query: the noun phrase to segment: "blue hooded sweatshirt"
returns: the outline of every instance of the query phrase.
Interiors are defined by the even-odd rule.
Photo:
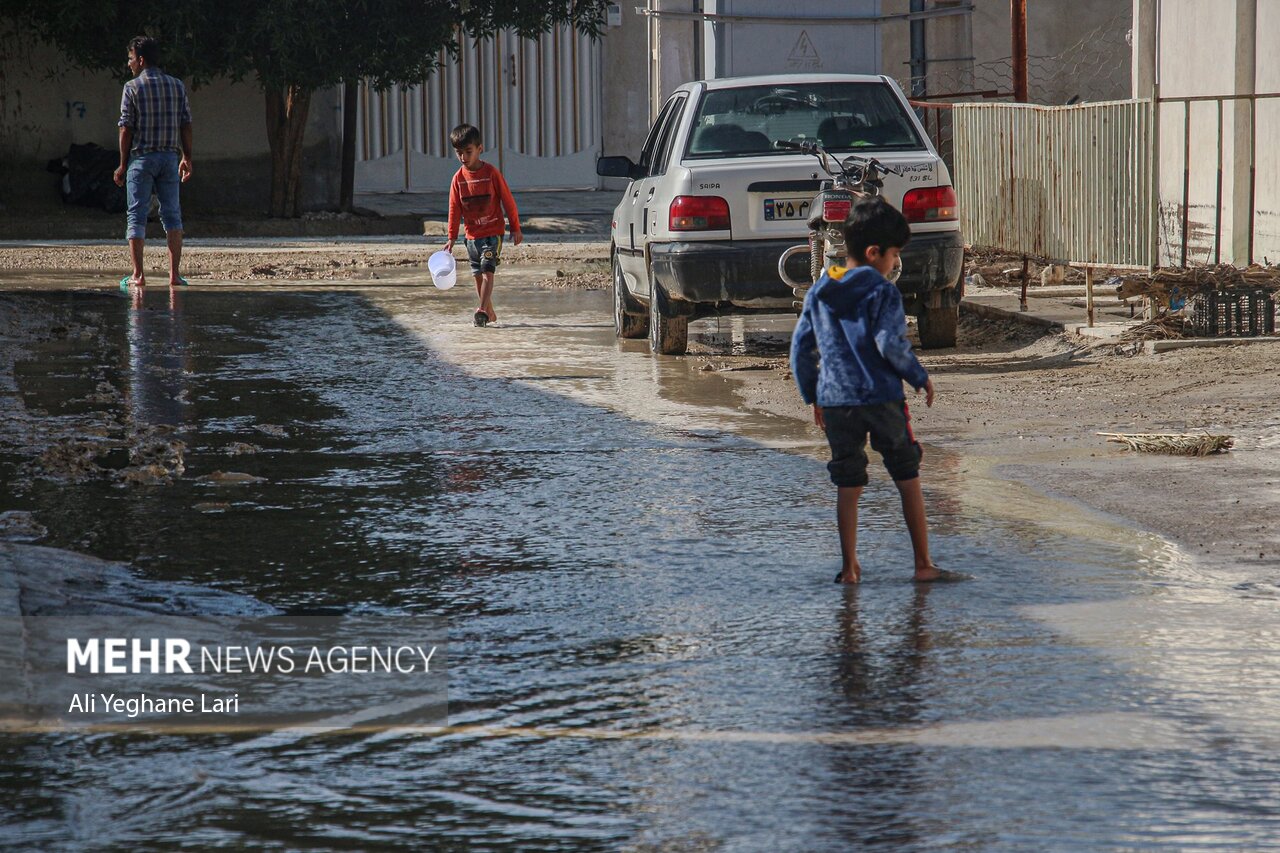
[[[805,402],[825,407],[871,405],[904,399],[903,380],[919,391],[926,384],[929,376],[912,351],[906,336],[907,328],[901,296],[896,286],[869,265],[848,269],[832,265],[808,292],[793,336],[790,357],[793,375]]]

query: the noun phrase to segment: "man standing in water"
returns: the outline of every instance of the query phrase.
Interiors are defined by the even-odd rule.
[[[121,288],[145,286],[144,249],[147,215],[153,191],[158,196],[161,220],[166,232],[170,263],[169,286],[187,284],[178,274],[184,233],[179,200],[179,184],[191,177],[192,121],[186,90],[181,81],[162,72],[159,67],[159,44],[151,37],[137,36],[128,44],[128,66],[134,77],[124,85],[119,122],[119,142],[120,164],[114,174],[115,184],[127,187],[127,237],[131,253],[132,273],[120,281]]]

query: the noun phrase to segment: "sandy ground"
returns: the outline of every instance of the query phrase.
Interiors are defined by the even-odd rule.
[[[996,323],[965,316],[958,349],[920,353],[934,380],[938,398],[930,410],[920,398],[912,404],[912,418],[921,441],[958,452],[990,476],[1019,482],[1080,503],[1171,539],[1201,561],[1257,567],[1260,579],[1280,578],[1280,538],[1273,522],[1280,505],[1280,415],[1275,408],[1280,382],[1274,363],[1280,358],[1280,342],[1182,350],[1156,355],[1120,356],[1114,347],[1063,334],[1044,334],[1015,323]],[[1202,432],[1232,434],[1236,448],[1229,453],[1193,458],[1131,452],[1098,436],[1097,432]],[[799,400],[786,365],[775,358],[767,371],[742,372],[741,394],[747,404],[792,417],[811,419],[811,413]]]
[[[301,243],[285,241],[238,247],[196,244],[185,248],[181,268],[183,275],[192,281],[344,280],[378,278],[380,272],[425,265],[429,254],[442,248],[443,239],[433,237],[414,242],[362,243],[357,244],[328,242]],[[5,270],[127,273],[129,269],[126,248],[122,244],[97,246],[15,247],[0,248],[0,282]],[[503,245],[502,263],[512,265],[530,264],[543,265],[608,259],[607,242],[556,242],[528,240],[519,246]],[[147,243],[145,262],[148,277],[157,276],[162,283],[168,268],[167,253],[161,240]],[[455,247],[455,255],[465,270],[465,248]]]
[[[931,410],[918,401],[912,411],[919,436],[927,443],[958,452],[992,477],[1016,481],[1080,503],[1170,538],[1202,559],[1255,567],[1266,578],[1280,566],[1280,537],[1272,523],[1280,507],[1280,417],[1275,402],[1280,389],[1280,344],[1271,342],[1147,355],[1120,356],[1115,348],[1062,334],[1051,334],[1014,322],[996,322],[964,317],[958,349],[927,352],[921,356],[934,378],[939,397]],[[193,279],[273,281],[378,278],[378,271],[423,264],[435,241],[417,243],[277,243],[236,248],[201,246],[188,250],[184,267]],[[710,358],[718,368],[732,370],[744,405],[808,421],[812,416],[800,403],[778,345],[765,352]],[[533,242],[504,250],[505,263],[546,266],[557,271],[539,282],[542,287],[607,287],[606,244]],[[1203,431],[1234,435],[1235,450],[1202,459],[1135,453],[1106,442],[1097,432]],[[0,248],[0,269],[115,271],[123,264],[122,246]],[[158,271],[164,267],[163,248],[151,245],[147,262]],[[36,426],[2,410],[10,428]]]

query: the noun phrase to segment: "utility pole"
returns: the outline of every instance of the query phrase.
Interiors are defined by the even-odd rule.
[[[910,54],[911,96],[917,98],[924,97],[927,93],[927,84],[926,80],[927,68],[927,47],[925,27],[925,21],[921,19],[911,19],[910,24]],[[926,11],[926,0],[911,0],[910,10],[913,13]]]
[[[1011,0],[1012,50],[1012,72],[1014,101],[1024,104],[1028,99],[1027,60],[1027,0]]]

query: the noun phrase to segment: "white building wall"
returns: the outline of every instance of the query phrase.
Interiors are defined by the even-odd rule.
[[[1251,247],[1254,260],[1280,261],[1280,152],[1274,142],[1280,138],[1280,99],[1258,99],[1255,117],[1247,100],[1222,101],[1220,138],[1218,101],[1201,101],[1186,105],[1170,99],[1197,97],[1280,93],[1280,59],[1272,47],[1280,33],[1280,0],[1157,0],[1156,76],[1161,99],[1159,124],[1160,264],[1180,264],[1185,236],[1187,262],[1249,264]],[[1222,169],[1220,205],[1218,170]],[[1255,160],[1251,171],[1251,146]]]

